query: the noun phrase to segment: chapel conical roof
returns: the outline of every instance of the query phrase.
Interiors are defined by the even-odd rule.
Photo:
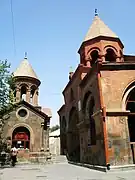
[[[14,74],[14,77],[31,77],[37,79],[38,79],[38,78],[32,67],[28,61],[29,60],[25,57],[22,62],[21,62],[19,66],[15,71],[13,74]]]
[[[100,19],[98,15],[97,14],[94,18],[94,19],[91,26],[90,27],[84,39],[84,41],[87,41],[100,36],[109,37],[118,38],[118,37],[105,23]]]

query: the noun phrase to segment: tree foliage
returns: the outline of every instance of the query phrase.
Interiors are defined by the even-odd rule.
[[[13,86],[13,76],[14,75],[10,74],[9,68],[10,70],[10,65],[7,60],[3,61],[0,60],[0,117],[1,119],[4,114],[5,114],[7,110],[11,108],[14,101],[14,97],[13,92],[11,89],[11,86]]]
[[[14,84],[13,81],[13,76],[14,75],[10,74],[10,65],[7,60],[4,61],[0,60],[0,153],[4,148],[5,150],[7,146],[5,142],[6,142],[6,138],[5,140],[3,136],[2,138],[3,129],[5,122],[9,117],[5,117],[4,115],[8,113],[9,110],[13,108],[14,99],[14,95],[12,89]]]
[[[56,125],[50,128],[51,133],[52,132],[60,128],[60,126],[58,125]]]

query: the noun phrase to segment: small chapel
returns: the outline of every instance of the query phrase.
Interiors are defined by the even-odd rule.
[[[80,61],[76,70],[69,73],[69,81],[62,92],[64,97],[64,103],[58,112],[60,119],[61,154],[66,154],[69,160],[73,162],[77,162],[106,167],[112,167],[135,164],[135,55],[124,55],[124,45],[120,39],[100,18],[96,12],[93,22],[88,31],[79,49]]]
[[[45,152],[49,151],[49,132],[50,120],[52,116],[50,108],[45,108],[40,106],[38,102],[39,98],[39,87],[41,83],[39,79],[28,61],[27,57],[25,57],[18,68],[16,70],[13,74],[13,80],[14,82],[13,91],[15,99],[14,108],[8,114],[7,120],[4,126],[4,132],[3,136],[8,138],[11,142],[12,146],[14,146],[18,149],[20,154],[25,156],[27,154],[24,152],[30,152],[28,153],[37,152]]]

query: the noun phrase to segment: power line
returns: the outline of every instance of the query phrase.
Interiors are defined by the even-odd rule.
[[[13,8],[13,4],[12,0],[10,0],[11,13],[12,25],[13,41],[14,50],[14,54],[16,57],[16,48],[15,35],[14,22]]]

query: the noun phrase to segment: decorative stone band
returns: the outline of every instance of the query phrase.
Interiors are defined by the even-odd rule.
[[[106,112],[106,116],[128,116],[130,113],[130,111],[124,111],[117,109],[107,109]]]
[[[130,111],[123,111],[120,109],[107,109],[106,112],[106,116],[128,116],[130,113]],[[104,113],[102,111],[104,110],[99,109],[101,110],[99,110],[94,113],[93,114],[92,116],[93,118],[98,115]]]

